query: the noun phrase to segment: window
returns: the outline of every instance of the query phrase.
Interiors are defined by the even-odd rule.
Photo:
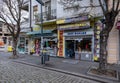
[[[0,32],[2,32],[2,27],[0,27]]]
[[[93,6],[94,2],[93,4],[93,0],[90,0],[90,5]]]
[[[47,1],[46,3],[45,1],[45,18],[48,20],[52,19],[51,18],[51,1]]]
[[[33,6],[33,19],[35,19],[35,18],[38,13],[38,5],[34,5],[36,6]]]
[[[47,1],[49,2],[45,2],[45,11],[51,11],[51,1]]]
[[[0,22],[0,26],[1,28],[3,23],[1,22]]]

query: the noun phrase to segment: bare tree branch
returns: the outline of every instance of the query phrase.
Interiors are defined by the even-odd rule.
[[[119,10],[120,0],[117,1],[116,11],[119,11],[118,8]],[[115,2],[115,1],[114,0],[114,2]]]
[[[14,13],[11,8],[12,8],[11,0],[4,0],[4,2],[9,10],[10,13],[14,20],[17,22],[17,18],[16,20]]]
[[[3,15],[0,15],[0,17],[10,28],[11,26],[10,32],[13,33],[14,33],[14,30],[11,24],[10,26],[10,22],[9,24],[6,19],[5,19]]]
[[[3,8],[0,8],[2,11],[0,11],[0,18],[6,23],[7,27],[12,35],[13,39],[13,48],[14,46],[13,51],[13,57],[16,56],[17,56],[16,47],[17,49],[18,38],[20,33],[21,27],[20,27],[22,15],[22,8],[24,1],[25,0],[2,0],[5,5]]]
[[[19,14],[18,16],[17,6],[14,6],[17,4],[15,2],[11,3],[14,4],[13,11],[14,9],[17,20],[18,18]]]
[[[105,15],[105,11],[106,12],[101,0],[99,0],[99,3],[103,11],[104,16]]]
[[[113,11],[115,8],[115,1],[113,0],[112,9]]]
[[[104,0],[105,8],[106,6],[106,11],[108,11],[108,6],[109,8],[108,4],[108,0]]]

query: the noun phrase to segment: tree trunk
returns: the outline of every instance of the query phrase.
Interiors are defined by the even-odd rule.
[[[17,38],[14,37],[13,40],[13,58],[17,58],[18,57],[17,52]]]
[[[100,60],[99,67],[100,71],[103,71],[101,72],[105,71],[107,63],[107,56],[108,54],[107,49],[107,45],[108,37],[109,35],[107,31],[102,31],[100,35]]]

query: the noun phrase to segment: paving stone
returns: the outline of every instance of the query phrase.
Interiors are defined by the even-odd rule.
[[[6,58],[2,59],[0,56],[0,83],[98,83],[98,82],[91,80],[87,79],[74,76],[65,74],[63,73],[58,72],[44,69],[31,66],[27,65],[14,62],[9,59],[4,59]]]

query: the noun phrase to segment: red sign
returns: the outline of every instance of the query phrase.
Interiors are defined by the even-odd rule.
[[[120,30],[120,22],[119,20],[116,24],[117,29]]]
[[[63,31],[60,31],[59,34],[59,56],[63,56]]]

